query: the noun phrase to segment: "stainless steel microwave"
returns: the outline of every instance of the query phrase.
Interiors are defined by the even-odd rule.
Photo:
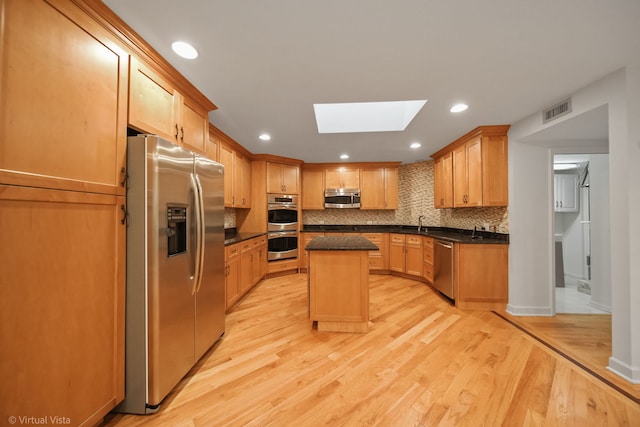
[[[344,189],[329,189],[325,190],[325,208],[360,208],[360,189]]]

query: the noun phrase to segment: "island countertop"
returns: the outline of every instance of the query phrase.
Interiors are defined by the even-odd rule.
[[[321,236],[313,238],[305,248],[307,251],[376,251],[380,249],[367,238],[357,235],[346,235],[344,236]]]

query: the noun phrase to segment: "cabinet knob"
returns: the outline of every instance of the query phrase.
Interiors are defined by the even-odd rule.
[[[175,134],[174,136],[176,140],[178,139],[179,131],[179,127],[177,123],[175,125]]]

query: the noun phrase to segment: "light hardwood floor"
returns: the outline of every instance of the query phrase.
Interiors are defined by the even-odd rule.
[[[226,335],[200,362],[168,397],[159,413],[150,416],[110,415],[105,420],[104,426],[220,426],[290,426],[361,426],[366,425],[399,426],[427,425],[510,426],[605,426],[640,425],[640,406],[558,355],[494,313],[456,310],[425,284],[392,276],[370,275],[370,330],[366,334],[317,332],[307,317],[307,275],[298,274],[265,280],[249,293],[227,317]]]

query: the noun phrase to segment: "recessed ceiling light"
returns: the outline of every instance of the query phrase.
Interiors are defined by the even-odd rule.
[[[347,154],[341,154],[340,157],[342,159],[348,159],[349,157],[349,155]]]
[[[468,105],[461,103],[460,103],[451,107],[450,112],[451,112],[455,113],[464,111],[468,109]]]
[[[341,133],[370,132],[403,131],[426,103],[426,100],[413,100],[409,101],[369,102],[313,104],[319,133]]]
[[[194,59],[198,57],[198,52],[193,46],[188,43],[180,41],[175,41],[171,46],[174,52],[180,56],[186,59]]]
[[[260,135],[259,134],[259,139],[263,141],[269,141],[271,138],[272,137],[268,134],[264,133]]]
[[[410,148],[415,149],[420,148],[421,146],[421,144],[417,142],[413,142],[415,143],[410,144]]]

